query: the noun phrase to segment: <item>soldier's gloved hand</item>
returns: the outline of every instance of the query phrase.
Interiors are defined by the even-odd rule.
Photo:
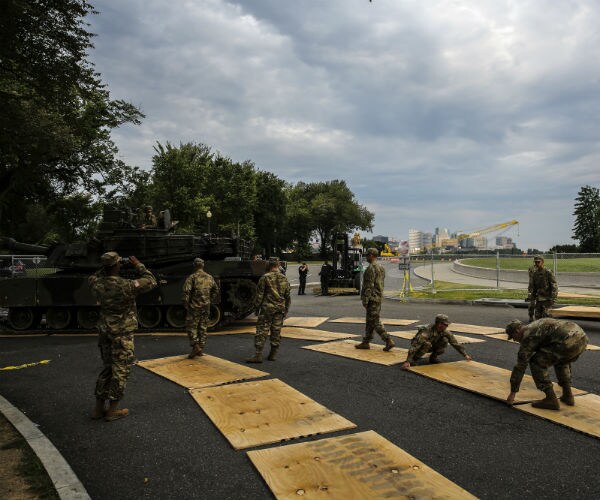
[[[133,256],[129,256],[129,260],[133,267],[138,267],[141,263],[137,257]]]
[[[365,306],[365,309],[368,305],[368,301],[366,300],[362,300],[362,304],[364,308]]]
[[[405,361],[401,366],[402,369],[406,369],[410,368],[411,365],[409,361]]]

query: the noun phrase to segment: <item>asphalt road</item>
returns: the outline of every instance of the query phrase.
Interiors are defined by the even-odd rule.
[[[95,379],[101,368],[95,337],[74,336],[68,337],[47,337],[0,338],[0,366],[15,365],[49,359],[51,363],[18,370],[0,372],[0,393],[31,418],[63,454],[94,499],[129,499],[150,498],[265,499],[273,496],[243,451],[235,451],[182,387],[135,366],[123,402],[132,412],[128,418],[110,423],[89,420]],[[600,440],[516,411],[498,402],[402,371],[398,366],[387,367],[300,349],[310,341],[284,339],[278,361],[257,366],[357,424],[357,431],[373,430],[480,498],[533,499],[600,498]],[[381,316],[428,321],[442,311],[458,322],[502,327],[515,316],[525,320],[526,311],[503,307],[414,304],[385,300]],[[293,295],[291,315],[339,317],[364,313],[357,296],[323,297]],[[516,359],[516,346],[500,341],[491,340],[465,346],[477,361],[511,369]],[[136,344],[137,359],[147,359],[187,353],[188,347],[185,337],[137,337]],[[251,335],[210,336],[206,352],[239,363],[253,352]],[[574,366],[574,386],[600,394],[599,353],[587,351]],[[326,323],[318,328],[343,332],[361,333],[361,325]],[[592,343],[600,344],[600,322],[582,321]],[[460,355],[450,348],[442,360],[460,360]],[[310,440],[354,432],[348,431],[306,439]],[[408,341],[397,339],[398,346],[408,346]]]

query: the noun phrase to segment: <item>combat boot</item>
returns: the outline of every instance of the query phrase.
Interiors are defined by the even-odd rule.
[[[194,343],[192,350],[188,356],[189,359],[193,359],[198,356],[204,356],[202,347],[197,343],[195,345]]]
[[[128,416],[129,412],[128,408],[117,409],[118,401],[110,401],[109,408],[104,417],[105,421],[109,422],[123,418]]]
[[[575,402],[573,394],[570,386],[568,385],[564,385],[563,387],[562,385],[563,392],[561,398],[560,396],[560,401],[561,401],[567,405],[571,406],[575,406]]]
[[[438,364],[442,362],[439,359],[437,354],[431,354],[429,358],[429,363],[432,364]]]
[[[546,397],[542,400],[536,401],[532,403],[532,407],[552,410],[560,410],[560,406],[559,401],[556,396],[553,389],[551,388],[545,391]]]
[[[370,349],[370,347],[369,342],[366,341],[362,341],[362,342],[356,345],[355,346],[356,349]]]
[[[105,406],[105,401],[102,399],[96,399],[96,404],[94,410],[91,415],[91,418],[95,420],[101,419],[105,414],[106,413]]]
[[[249,363],[262,363],[262,349],[258,349],[257,347],[255,354],[252,358],[246,359],[246,362]]]
[[[386,341],[385,348],[384,346],[383,351],[387,352],[391,350],[395,345],[394,341],[390,338],[389,337]]]
[[[279,346],[274,346],[272,345],[267,359],[270,361],[275,361],[276,359],[277,352],[279,348]]]

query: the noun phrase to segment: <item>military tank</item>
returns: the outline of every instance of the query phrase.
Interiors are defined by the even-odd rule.
[[[152,271],[157,278],[158,286],[150,292],[139,296],[137,300],[139,325],[141,329],[180,328],[185,327],[185,311],[181,302],[182,287],[186,277],[192,272],[192,260],[198,256],[205,260],[205,270],[215,278],[221,290],[220,302],[211,306],[209,327],[213,328],[230,320],[243,318],[251,313],[258,280],[265,271],[266,261],[251,259],[251,247],[248,242],[236,237],[223,237],[210,234],[180,234],[175,232],[176,222],[172,221],[168,209],[158,215],[156,227],[146,228],[136,227],[134,214],[130,209],[104,209],[103,219],[95,237],[87,241],[47,246],[20,243],[10,238],[0,238],[0,246],[8,250],[47,256],[45,268],[53,268],[48,274],[27,273],[23,276],[0,279],[0,307],[8,309],[7,324],[17,331],[38,330],[44,324],[48,330],[94,329],[100,311],[87,283],[87,277],[99,268],[101,255],[108,251],[116,251],[123,257],[134,255]],[[135,271],[124,266],[120,275],[133,278]]]

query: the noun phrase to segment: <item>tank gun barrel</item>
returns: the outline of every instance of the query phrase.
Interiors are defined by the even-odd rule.
[[[12,250],[25,253],[26,254],[42,255],[46,255],[49,251],[49,247],[41,245],[28,244],[24,243],[18,242],[12,238],[2,237],[0,240],[0,247],[8,250]]]

